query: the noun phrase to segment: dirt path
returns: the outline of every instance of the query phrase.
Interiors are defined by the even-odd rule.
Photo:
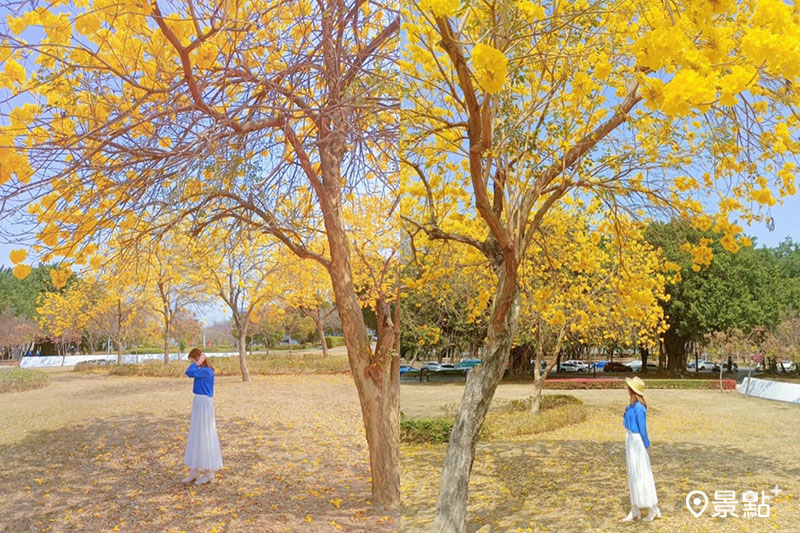
[[[0,485],[3,497],[0,532],[43,531],[228,531],[233,532],[326,531],[398,531],[398,520],[370,503],[368,457],[356,392],[349,376],[255,376],[249,385],[227,377],[218,380],[214,399],[225,467],[218,474],[219,483],[200,487],[181,485],[185,470],[182,463],[191,406],[191,382],[187,379],[118,377],[55,371],[51,385],[44,389],[3,395],[0,405]]]
[[[622,418],[627,395],[624,390],[544,391],[573,394],[592,409],[588,421],[531,438],[478,446],[471,482],[468,531],[594,531],[598,532],[637,531],[645,527],[652,532],[733,532],[800,531],[800,406],[745,397],[735,392],[658,390],[648,391],[648,427],[652,444],[650,452],[663,518],[648,525],[620,523],[629,507]],[[429,531],[433,518],[445,446],[403,446],[403,531]],[[408,416],[441,416],[441,406],[458,401],[464,388],[460,384],[402,385],[401,408]],[[697,519],[685,507],[685,498],[691,490],[703,490],[713,502],[715,491],[736,490],[739,517],[712,518],[713,504]],[[784,492],[771,500],[770,518],[742,518],[741,493],[748,490],[767,491],[777,484]],[[530,385],[512,384],[498,387],[498,399],[524,398],[530,394]]]

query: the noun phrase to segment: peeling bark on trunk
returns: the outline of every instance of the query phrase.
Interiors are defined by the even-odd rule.
[[[519,314],[519,300],[515,279],[509,280],[505,270],[501,270],[487,333],[484,363],[469,372],[465,389],[454,424],[447,449],[439,494],[434,530],[438,533],[462,533],[466,531],[466,515],[469,481],[479,433],[494,394],[504,372],[517,326]]]

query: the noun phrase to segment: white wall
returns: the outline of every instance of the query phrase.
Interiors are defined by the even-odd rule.
[[[20,360],[20,368],[67,367],[73,366],[80,362],[100,360],[105,360],[116,364],[117,355],[101,355],[80,355],[66,356],[22,357]],[[149,360],[163,360],[163,353],[156,354],[123,355],[123,364],[137,363]],[[208,354],[211,358],[218,357],[223,357],[238,356],[238,352],[229,352],[225,353],[218,353]],[[187,360],[187,354],[170,354],[170,360]]]
[[[800,405],[800,384],[745,377],[742,383],[736,387],[740,393],[756,397],[793,403]]]

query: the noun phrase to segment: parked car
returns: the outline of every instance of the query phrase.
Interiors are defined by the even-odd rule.
[[[400,373],[401,375],[408,372],[418,372],[419,370],[413,366],[409,365],[400,365]]]
[[[614,361],[612,361],[605,364],[603,368],[603,372],[633,372],[633,370],[630,366]]]
[[[562,364],[566,363],[570,363],[573,364],[583,371],[588,371],[589,367],[588,364],[582,361],[574,360],[569,360],[562,362]]]
[[[456,368],[463,368],[467,369],[472,368],[481,364],[482,360],[478,358],[467,358],[469,359],[464,359],[456,365]]]
[[[780,367],[778,370],[780,373],[781,369],[785,372],[791,372],[795,371],[795,364],[791,361],[785,360],[778,363],[778,367]]]
[[[607,365],[608,361],[596,361],[598,362],[591,363],[589,366],[590,370],[594,369],[599,372],[602,372],[605,366]]]
[[[422,369],[430,371],[435,371],[439,370],[441,366],[440,363],[436,362],[428,362],[424,364],[423,364],[421,368]]]
[[[437,370],[452,370],[456,368],[455,364],[449,363],[442,363]]]
[[[559,367],[558,372],[587,372],[585,365],[580,365],[573,361],[566,361],[560,363]]]
[[[627,364],[634,372],[641,372],[642,366],[641,361],[634,361]],[[647,370],[650,372],[658,371],[658,365],[653,363],[647,363]]]
[[[720,372],[720,366],[713,362],[700,359],[702,360],[698,360],[696,366],[694,361],[693,361],[686,365],[688,370],[700,372],[701,371],[711,371]]]

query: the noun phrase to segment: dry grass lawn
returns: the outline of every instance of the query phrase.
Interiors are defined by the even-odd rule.
[[[180,483],[187,471],[182,464],[192,400],[190,379],[126,377],[81,374],[61,370],[53,372],[53,382],[45,389],[3,395],[0,405],[0,482],[3,510],[0,514],[0,531],[17,533],[25,531],[126,532],[204,531],[255,532],[307,531],[312,532],[345,531],[386,532],[399,530],[398,515],[371,504],[368,456],[355,388],[349,375],[257,376],[247,385],[234,378],[218,378],[214,398],[224,463],[216,484],[197,487]]]
[[[543,434],[487,444],[479,443],[471,477],[468,532],[548,531],[557,532],[620,532],[645,530],[652,532],[800,532],[800,406],[745,397],[736,392],[665,390],[648,391],[648,430],[652,444],[650,452],[663,517],[650,524],[620,522],[629,509],[622,415],[628,398],[625,390],[582,390],[578,391],[551,391],[576,395],[590,409],[587,421]],[[432,528],[445,445],[403,445],[402,457],[403,531],[426,532]],[[712,505],[697,519],[685,507],[686,495],[693,490],[704,490],[712,501],[716,490],[735,490],[740,503],[743,490],[770,490],[777,484],[784,492],[771,500],[771,518],[743,518],[739,502],[739,517],[712,518]],[[441,416],[443,406],[459,400],[464,384],[402,384],[401,389],[401,408],[408,417]],[[496,397],[506,399],[523,398],[531,394],[531,386],[523,384],[501,384]]]

